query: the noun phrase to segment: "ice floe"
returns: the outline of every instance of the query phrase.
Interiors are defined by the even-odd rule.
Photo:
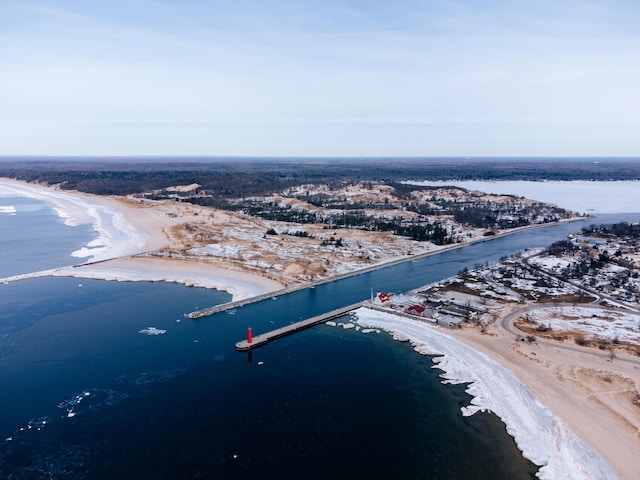
[[[154,336],[161,335],[166,333],[166,329],[159,329],[155,327],[146,327],[148,328],[140,329],[138,333],[146,335]]]

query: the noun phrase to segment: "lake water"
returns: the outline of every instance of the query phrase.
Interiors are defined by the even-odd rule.
[[[97,236],[90,225],[82,225],[75,227],[66,226],[63,219],[56,215],[51,206],[45,202],[24,197],[0,197],[0,206],[7,207],[13,207],[14,213],[4,213],[0,209],[0,278],[62,266],[77,264],[80,259],[72,257],[70,253],[83,247]]]
[[[408,344],[398,343],[385,334],[368,334],[320,326],[277,341],[254,352],[252,358],[235,352],[234,343],[245,336],[249,324],[257,333],[366,298],[371,287],[399,292],[455,274],[460,270],[528,247],[545,245],[579,227],[566,225],[529,231],[298,292],[197,321],[182,317],[185,312],[231,300],[227,293],[163,283],[121,283],[63,278],[40,278],[0,285],[0,432],[5,440],[0,447],[0,477],[13,479],[54,478],[340,478],[344,477],[469,479],[484,478],[533,478],[536,468],[522,457],[499,419],[488,413],[462,418],[459,409],[470,401],[462,386],[442,386],[430,358],[416,354]],[[5,260],[33,241],[34,253],[39,239],[68,246],[67,254],[90,240],[93,232],[62,226],[49,209],[22,210],[15,216],[0,213]],[[72,262],[63,253],[45,255],[42,266],[31,257],[29,267],[38,270]],[[3,227],[8,217],[21,217],[23,227],[11,230],[24,237],[12,247],[4,245],[11,237]]]
[[[491,414],[462,418],[458,409],[470,400],[461,387],[442,387],[429,358],[415,354],[408,345],[395,342],[385,334],[367,336],[322,326],[301,333],[254,352],[252,361],[234,351],[240,313],[193,321],[182,317],[182,313],[198,306],[229,300],[225,293],[158,283],[113,283],[55,278],[31,280],[0,286],[3,331],[0,412],[0,424],[8,439],[0,449],[0,472],[19,478],[50,478],[44,475],[72,472],[72,478],[328,478],[348,471],[378,478],[477,478],[478,468],[492,478],[528,478],[535,469],[522,459],[500,421]],[[280,320],[282,309],[275,300],[257,328]],[[138,332],[150,326],[167,331],[161,335],[145,335]]]

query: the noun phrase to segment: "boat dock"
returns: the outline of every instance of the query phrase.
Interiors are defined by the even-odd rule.
[[[364,305],[367,302],[359,302],[342,308],[341,308],[301,321],[258,335],[252,337],[251,342],[246,339],[236,343],[236,350],[241,351],[248,351],[257,348],[266,344],[273,340],[284,337],[319,324],[341,316]]]

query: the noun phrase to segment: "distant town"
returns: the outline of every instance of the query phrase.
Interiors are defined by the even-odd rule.
[[[640,356],[640,224],[621,223],[612,225],[594,225],[584,228],[582,233],[555,243],[543,250],[528,251],[514,257],[505,258],[495,264],[479,266],[475,269],[462,271],[454,278],[399,296],[379,292],[373,303],[415,317],[420,317],[434,324],[452,328],[477,328],[488,334],[496,330],[506,330],[519,335],[521,340],[530,343],[543,339],[558,342],[572,342],[580,346],[595,348],[607,352],[612,360],[618,351]]]

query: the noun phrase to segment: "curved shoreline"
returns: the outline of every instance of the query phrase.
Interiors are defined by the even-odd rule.
[[[476,239],[460,244],[451,245],[431,251],[385,261],[367,267],[314,282],[306,282],[287,288],[277,288],[281,285],[276,282],[244,272],[220,269],[201,263],[208,272],[198,275],[188,269],[193,267],[199,262],[182,258],[172,260],[161,257],[155,258],[140,256],[122,256],[118,258],[109,258],[84,264],[14,277],[4,281],[13,281],[36,276],[67,276],[108,280],[131,281],[166,281],[226,290],[233,294],[235,300],[245,303],[308,288],[422,258],[492,240],[530,229],[550,227],[558,223],[529,226],[503,232],[497,235]],[[123,202],[107,197],[96,197],[70,192],[60,192],[53,190],[58,196],[63,195],[76,196],[86,203],[102,204],[106,208],[117,209],[118,207],[130,209],[129,216],[139,212],[135,212]],[[163,226],[154,225],[154,230],[148,230],[150,238],[145,244],[145,251],[148,246],[160,248],[167,240],[162,236]],[[163,262],[175,262],[171,268],[157,266]],[[158,218],[148,218],[141,223],[148,226]],[[238,304],[229,302],[223,308],[232,308]],[[32,186],[36,189],[49,189],[49,187]],[[476,351],[466,342],[467,348]],[[142,262],[149,268],[141,268]],[[127,215],[123,214],[123,219],[127,221]],[[583,217],[571,221],[582,221]],[[0,186],[5,181],[0,178]],[[31,185],[14,182],[29,187]],[[138,261],[138,269],[134,266]]]
[[[61,192],[55,188],[29,184],[11,179],[0,178],[0,198],[10,196],[19,196],[36,199],[50,204],[59,217],[63,219],[66,225],[72,227],[84,224],[90,224],[99,237],[90,241],[81,249],[70,253],[72,257],[83,258],[92,257],[92,261],[97,261],[129,255],[141,252],[149,238],[148,234],[136,228],[127,221],[123,212],[119,211],[117,206],[97,201],[91,201],[95,198],[75,192]]]
[[[541,467],[537,475],[541,479],[614,479],[619,478],[610,465],[591,447],[576,435],[557,417],[509,370],[483,353],[463,342],[419,321],[361,307],[355,313],[361,326],[384,330],[390,333],[397,339],[409,339],[417,352],[426,355],[443,355],[434,359],[434,367],[443,370],[443,383],[468,383],[467,393],[473,397],[469,406],[461,408],[463,416],[470,416],[479,411],[489,410],[496,414],[507,426],[507,431],[514,439],[523,456]]]
[[[305,282],[283,288],[282,283],[260,275],[212,266],[206,267],[216,273],[212,275],[188,275],[185,268],[175,268],[179,262],[183,267],[196,264],[195,259],[173,258],[172,268],[166,268],[164,258],[154,259],[156,269],[148,265],[133,273],[131,268],[123,267],[122,262],[135,263],[138,255],[170,246],[163,232],[171,224],[159,215],[152,216],[148,212],[129,206],[120,199],[59,190],[53,187],[30,184],[16,180],[0,178],[0,186],[6,185],[13,194],[39,199],[53,204],[58,215],[68,220],[68,224],[91,223],[101,237],[88,243],[87,247],[70,255],[79,257],[93,255],[92,259],[68,269],[54,269],[54,273],[35,272],[30,276],[44,276],[49,275],[122,281],[166,281],[207,288],[225,290],[232,294],[234,301],[225,308],[233,308],[237,302],[259,301],[266,296],[281,295],[377,270],[502,237],[530,229],[549,227],[560,223],[583,220],[583,217],[547,224],[532,225],[501,232],[492,236],[474,239],[463,243],[445,246],[423,253],[395,258],[312,282]],[[0,279],[7,282],[29,277],[22,276]],[[111,231],[104,224],[114,225]]]

